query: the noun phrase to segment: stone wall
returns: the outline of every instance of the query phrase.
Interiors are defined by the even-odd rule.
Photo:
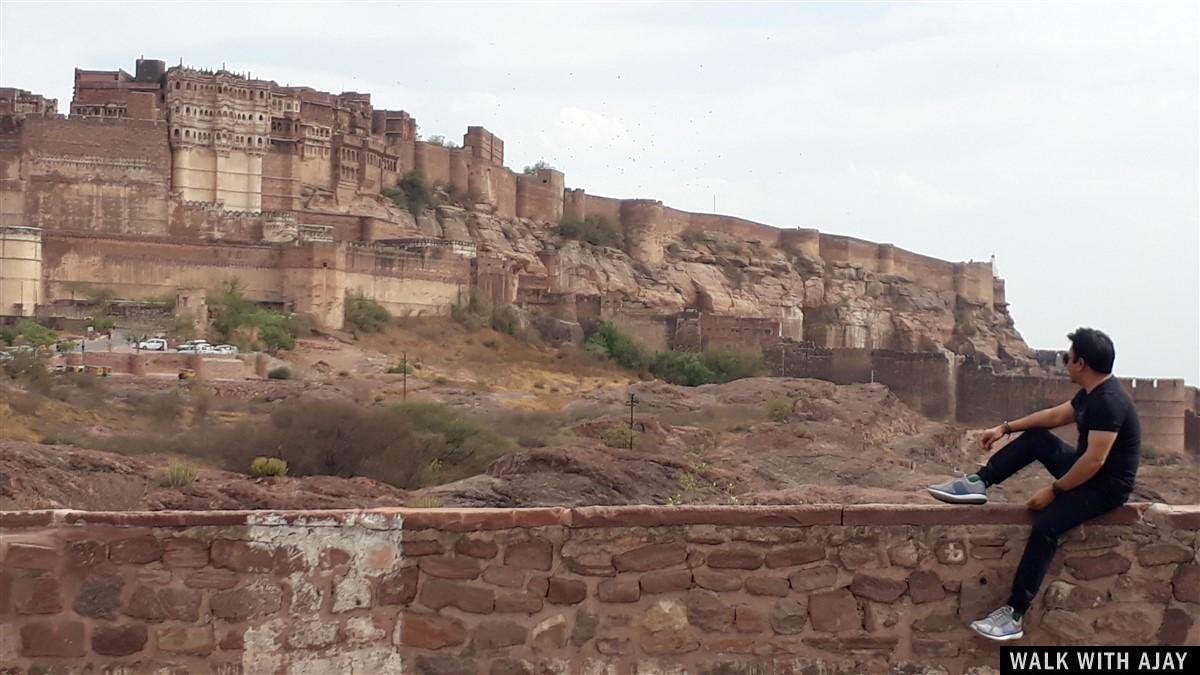
[[[141,672],[165,667],[208,673],[744,673],[977,672],[998,666],[998,645],[970,634],[965,624],[1002,604],[1028,532],[1029,513],[1019,505],[976,508],[940,506],[818,505],[790,507],[594,507],[573,509],[102,513],[69,511],[0,513],[0,657],[7,672]],[[1138,505],[1123,508],[1067,535],[1026,624],[1027,644],[1194,644],[1200,641],[1200,508]]]
[[[975,427],[989,426],[1070,400],[1079,389],[1065,377],[996,374],[990,367],[960,364],[958,358],[942,352],[908,352],[889,350],[848,349],[827,349],[794,342],[784,341],[764,349],[764,360],[770,375],[821,379],[843,384],[878,382],[885,384],[906,404],[930,418],[952,421]],[[1188,407],[1192,405],[1193,391],[1177,379],[1118,378],[1135,405],[1142,428],[1143,445],[1153,446],[1156,451],[1174,454],[1200,452],[1200,429]],[[1058,434],[1073,444],[1076,434],[1074,427],[1064,427]]]

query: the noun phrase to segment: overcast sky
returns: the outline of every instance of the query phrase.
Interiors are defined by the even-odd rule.
[[[517,170],[542,158],[566,172],[567,185],[605,196],[655,198],[684,210],[727,213],[782,227],[806,227],[883,242],[949,260],[996,258],[1017,328],[1034,348],[1065,348],[1065,333],[1082,324],[1103,328],[1117,343],[1117,374],[1200,380],[1200,60],[1198,3],[756,4],[566,5],[31,3],[0,6],[0,83],[58,97],[61,111],[69,107],[73,67],[131,70],[138,55],[202,67],[225,67],[286,84],[369,92],[376,107],[405,109],[417,118],[422,134],[460,140],[467,124],[482,124],[505,140],[507,164]]]

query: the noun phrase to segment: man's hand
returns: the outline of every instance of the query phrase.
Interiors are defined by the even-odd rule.
[[[1006,434],[1002,426],[997,426],[984,431],[978,440],[979,446],[981,450],[990,451],[994,443]]]
[[[1037,492],[1027,501],[1026,506],[1030,509],[1036,511],[1040,511],[1049,505],[1055,498],[1055,493],[1051,487],[1046,487],[1041,489]]]

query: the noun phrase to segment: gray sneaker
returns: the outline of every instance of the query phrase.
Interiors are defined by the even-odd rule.
[[[928,486],[927,490],[931,496],[941,501],[956,504],[983,504],[987,502],[986,488],[982,480],[972,482],[963,477],[958,477],[944,483]]]
[[[995,610],[985,618],[972,622],[969,626],[979,634],[990,639],[1000,641],[1016,640],[1023,637],[1022,620],[1013,618],[1014,610],[1011,606],[1006,605]]]

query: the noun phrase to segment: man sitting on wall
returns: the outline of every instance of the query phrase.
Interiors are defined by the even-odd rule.
[[[1008,603],[970,626],[982,636],[997,640],[1011,640],[1023,637],[1022,618],[1037,593],[1056,550],[1059,537],[1067,531],[1126,502],[1133,489],[1140,458],[1141,429],[1135,406],[1111,373],[1116,351],[1110,338],[1098,329],[1080,328],[1067,336],[1072,345],[1063,358],[1071,382],[1082,388],[1070,401],[984,431],[978,441],[982,450],[990,450],[997,440],[1013,432],[1024,432],[997,451],[977,473],[928,487],[929,494],[942,501],[958,504],[986,504],[986,487],[1000,483],[1033,461],[1038,461],[1057,479],[1033,495],[1026,505],[1036,512],[1033,527],[1015,575]],[[1077,448],[1072,449],[1049,431],[1075,421],[1078,433]]]

